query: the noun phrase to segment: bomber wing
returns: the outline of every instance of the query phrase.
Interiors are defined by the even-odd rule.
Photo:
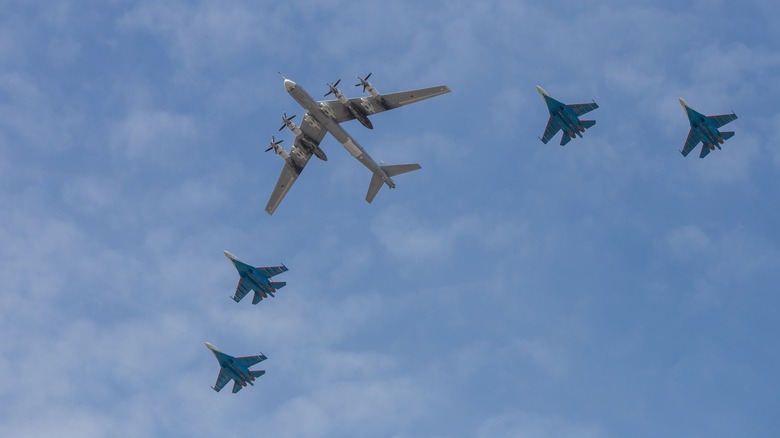
[[[712,121],[716,125],[716,129],[721,127],[727,124],[736,119],[738,119],[736,115],[732,113],[732,114],[721,115],[707,116],[708,119]]]
[[[231,379],[228,374],[224,370],[224,368],[221,368],[218,375],[217,380],[213,388],[215,391],[219,392]]]
[[[349,99],[351,104],[361,109],[366,115],[370,115],[393,109],[451,92],[451,89],[445,85],[426,88],[374,96],[361,97]],[[335,121],[341,123],[354,119],[354,117],[346,107],[337,100],[329,100],[320,102],[327,105],[333,110]]]
[[[579,117],[585,114],[598,108],[600,106],[594,102],[590,103],[582,104],[571,104],[567,105],[575,114],[578,118]]]
[[[294,144],[290,152],[290,161],[286,162],[266,207],[265,210],[269,215],[273,214],[304,168],[313,154],[313,151],[299,135],[295,140]],[[314,126],[308,122],[303,122],[300,127],[302,135],[318,147],[327,131],[323,126]],[[307,113],[303,119],[314,120],[312,117],[306,117]]]
[[[282,273],[288,271],[287,267],[283,265],[280,266],[260,267],[255,268],[256,270],[267,278],[270,278],[274,276]]]
[[[252,284],[247,280],[242,277],[239,280],[234,297],[233,298],[235,302],[240,302],[243,298],[252,288]]]
[[[262,361],[267,359],[267,357],[261,353],[260,355],[252,356],[240,357],[236,357],[235,360],[240,363],[247,368],[248,368]]]
[[[699,141],[699,137],[694,134],[694,130],[690,129],[685,143],[683,148],[681,152],[683,156],[687,156],[696,146]]]
[[[544,134],[541,138],[541,141],[546,144],[552,139],[555,134],[560,131],[561,127],[560,120],[556,117],[550,116],[547,123]]]

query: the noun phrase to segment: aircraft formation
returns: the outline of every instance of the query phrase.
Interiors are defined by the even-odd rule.
[[[372,173],[365,199],[370,204],[384,185],[395,189],[394,176],[420,169],[419,163],[388,165],[377,163],[359,143],[340,124],[355,119],[367,129],[373,129],[371,118],[376,114],[451,92],[445,85],[381,95],[369,81],[371,72],[363,78],[359,77],[355,87],[361,87],[370,96],[348,99],[338,87],[340,80],[326,84],[328,90],[323,97],[332,96],[336,99],[316,101],[302,86],[280,74],[286,91],[305,111],[299,126],[294,121],[295,115],[289,116],[283,111],[281,131],[287,128],[296,136],[289,153],[273,135],[266,152],[272,151],[286,162],[265,208],[269,216],[274,213],[313,155],[325,162],[327,157],[320,145],[328,132],[355,158]],[[547,144],[557,133],[563,131],[559,145],[563,146],[595,125],[596,120],[581,120],[580,117],[598,108],[596,102],[577,104],[565,104],[552,97],[542,87],[536,86],[546,105],[550,116],[540,141]],[[691,108],[686,101],[679,98],[690,123],[690,130],[681,152],[685,157],[702,142],[701,159],[734,135],[733,131],[722,132],[718,129],[737,118],[736,113],[706,116]],[[252,304],[256,304],[274,294],[287,283],[272,281],[272,277],[287,271],[287,266],[254,267],[243,262],[226,250],[225,254],[239,273],[239,281],[232,299],[238,304],[250,291],[254,292]],[[264,355],[234,357],[222,352],[207,341],[206,346],[215,356],[221,368],[213,389],[219,392],[230,380],[234,381],[232,392],[236,393],[264,374],[265,370],[250,370],[252,366],[268,358]]]

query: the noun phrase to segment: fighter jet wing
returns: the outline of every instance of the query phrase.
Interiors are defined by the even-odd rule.
[[[736,115],[732,113],[732,114],[721,115],[707,116],[708,119],[714,122],[717,128],[719,128],[736,119],[738,119]]]
[[[690,129],[684,146],[681,152],[683,156],[687,156],[695,147],[700,140],[694,135],[693,129]]]
[[[578,118],[579,117],[585,114],[598,108],[599,106],[594,102],[590,103],[584,104],[571,104],[567,105],[575,114]]]
[[[265,355],[261,354],[260,355],[252,356],[240,357],[236,357],[235,360],[243,365],[248,368],[268,358]]]
[[[247,293],[251,291],[252,287],[251,283],[242,277],[239,280],[233,300],[239,303]]]
[[[362,110],[367,115],[371,115],[417,102],[450,92],[449,87],[444,85],[440,86],[426,88],[374,96],[354,98],[350,99],[351,103]],[[320,102],[329,106],[333,112],[336,122],[341,123],[354,119],[354,117],[346,107],[337,100],[329,100]]]
[[[284,272],[288,271],[288,268],[283,265],[282,266],[260,267],[254,268],[259,272],[267,278],[269,278]]]
[[[560,131],[561,127],[560,123],[556,117],[550,116],[547,123],[544,134],[541,138],[541,141],[546,144],[549,140],[553,138],[558,131]]]
[[[265,209],[268,214],[272,215],[294,183],[312,156],[313,152],[299,136],[296,139],[290,153],[290,161],[286,162],[275,187]],[[308,122],[303,122],[300,127],[303,136],[318,146],[322,140],[327,130],[323,127],[318,125],[314,126]],[[303,119],[314,120],[305,115]]]
[[[224,372],[224,368],[221,368],[218,375],[217,380],[213,388],[215,391],[219,392],[231,379],[228,375],[228,374]]]

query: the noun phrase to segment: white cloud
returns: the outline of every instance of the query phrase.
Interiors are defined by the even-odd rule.
[[[155,162],[164,157],[171,157],[185,153],[187,149],[187,141],[193,139],[197,132],[197,128],[191,116],[173,113],[162,110],[133,110],[122,121],[115,124],[110,135],[111,146],[114,151],[126,157],[147,162]]]
[[[377,217],[372,226],[372,232],[387,251],[394,256],[406,260],[430,260],[436,258],[448,258],[453,256],[458,240],[467,235],[475,235],[480,225],[479,219],[475,216],[470,215],[457,218],[444,224],[431,224],[421,223],[421,219],[410,212],[396,207],[390,207]]]

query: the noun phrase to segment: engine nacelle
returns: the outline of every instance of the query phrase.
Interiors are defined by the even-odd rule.
[[[343,93],[338,89],[337,88],[334,94],[335,94],[337,99],[341,104],[346,105],[347,105],[349,101]]]
[[[332,119],[335,119],[335,114],[331,108],[330,107],[330,106],[325,103],[320,102],[320,108],[326,115],[327,116]]]
[[[381,95],[380,94],[370,82],[366,81],[366,91],[367,91],[374,97],[378,97]]]
[[[297,136],[301,135],[302,133],[301,129],[293,122],[290,120],[286,120],[285,123],[288,129],[292,132]]]

